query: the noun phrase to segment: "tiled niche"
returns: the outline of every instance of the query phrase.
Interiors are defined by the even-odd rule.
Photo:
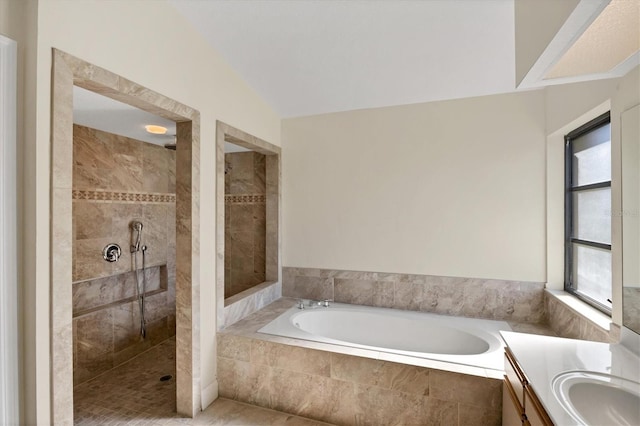
[[[78,125],[73,125],[73,256],[72,265],[74,384],[81,383],[123,362],[175,334],[175,152],[159,146]],[[136,292],[135,261],[129,249],[132,235],[130,224],[134,220],[143,222],[142,244],[146,245],[144,277],[146,281],[145,299],[146,339],[140,337],[140,313]],[[122,255],[117,262],[106,262],[102,256],[102,249],[109,243],[117,243],[122,249]],[[142,269],[142,255],[138,253],[137,268]]]
[[[218,121],[216,139],[216,159],[217,176],[216,199],[217,210],[216,226],[217,232],[216,241],[217,329],[222,329],[256,311],[281,297],[280,264],[280,190],[281,186],[280,163],[280,148],[265,141],[222,122]],[[225,155],[225,142],[251,150],[241,157],[234,154]],[[259,227],[264,229],[264,243],[262,232],[253,232]],[[226,174],[231,174],[231,178],[227,181]],[[262,265],[264,258],[264,276]]]
[[[266,223],[266,155],[251,151],[249,152],[225,153],[225,257],[224,262],[225,272],[224,293],[226,299],[266,281],[265,277]]]

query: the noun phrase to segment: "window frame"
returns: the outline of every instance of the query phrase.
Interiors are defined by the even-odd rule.
[[[611,188],[611,178],[607,181],[573,187],[573,148],[572,141],[599,128],[611,123],[610,114],[610,110],[565,135],[565,238],[565,256],[564,279],[564,290],[570,293],[611,317],[612,309],[596,300],[583,293],[573,286],[573,244],[575,243],[590,247],[611,251],[611,244],[607,244],[594,241],[584,240],[573,238],[573,193],[602,188]]]

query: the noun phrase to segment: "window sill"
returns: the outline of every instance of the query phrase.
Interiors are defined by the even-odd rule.
[[[607,333],[611,331],[612,319],[608,316],[600,311],[589,305],[573,295],[565,291],[546,289],[549,297],[553,297],[567,308],[576,313],[576,314],[600,328]]]

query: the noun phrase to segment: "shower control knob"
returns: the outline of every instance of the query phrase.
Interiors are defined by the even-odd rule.
[[[121,249],[119,245],[114,243],[111,243],[104,247],[103,252],[103,258],[108,262],[117,262],[121,255]]]

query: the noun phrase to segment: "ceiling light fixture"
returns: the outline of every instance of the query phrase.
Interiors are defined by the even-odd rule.
[[[145,128],[147,132],[152,134],[159,135],[163,135],[167,133],[167,128],[162,126],[154,125],[146,125]]]

